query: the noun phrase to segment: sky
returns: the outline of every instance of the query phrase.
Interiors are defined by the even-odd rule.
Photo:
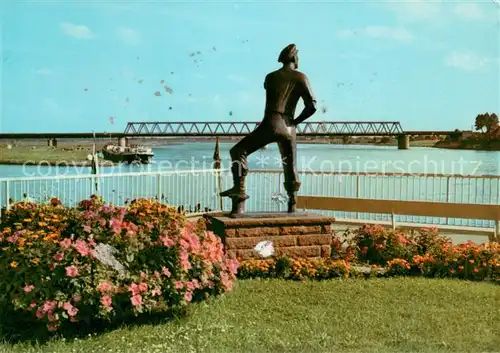
[[[263,82],[266,74],[279,68],[278,55],[285,46],[294,42],[299,50],[300,70],[307,75],[320,108],[310,121],[400,121],[404,130],[437,130],[470,129],[476,115],[485,112],[500,112],[500,0],[465,2],[423,1],[247,1],[76,1],[29,1],[1,0],[1,101],[0,132],[123,132],[128,121],[262,121],[265,101]],[[297,115],[304,105],[298,104]]]

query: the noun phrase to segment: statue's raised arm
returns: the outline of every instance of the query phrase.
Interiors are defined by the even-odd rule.
[[[300,115],[294,120],[294,124],[297,125],[304,121],[313,115],[317,111],[316,104],[316,100],[311,88],[309,81],[306,75],[302,74],[299,81],[301,93],[301,97],[303,100],[304,108]]]

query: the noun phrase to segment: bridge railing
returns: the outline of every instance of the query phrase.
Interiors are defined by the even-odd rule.
[[[182,206],[187,213],[221,210],[219,177],[222,190],[232,186],[232,178],[229,170],[196,170],[92,175],[59,176],[27,178],[0,178],[0,208],[4,209],[14,202],[21,201],[26,198],[38,202],[48,201],[52,197],[58,197],[65,205],[74,206],[80,201],[96,193],[107,201],[117,205],[123,205],[135,198],[156,198],[171,205]],[[470,204],[500,204],[500,176],[473,176],[434,174],[353,173],[345,172],[312,172],[300,171],[299,175],[302,185],[298,194],[312,196],[346,197],[410,201],[431,201]],[[246,205],[246,211],[285,211],[287,199],[283,184],[283,173],[279,170],[261,170],[248,173],[246,185],[249,196]],[[493,222],[481,220],[435,218],[437,217],[397,216],[397,222],[421,223],[494,228]],[[380,221],[390,221],[388,214],[373,214],[350,212],[317,211],[341,218]],[[230,200],[225,197],[222,201],[222,209],[230,210]]]

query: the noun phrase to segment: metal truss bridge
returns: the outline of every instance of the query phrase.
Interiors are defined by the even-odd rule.
[[[254,130],[261,122],[129,122],[124,132],[96,133],[0,133],[0,138],[22,139],[27,138],[92,138],[95,134],[96,138],[111,137],[199,137],[232,136],[245,136]],[[321,137],[338,136],[381,136],[426,135],[452,135],[454,131],[404,131],[399,122],[376,121],[363,122],[343,121],[325,121],[321,122],[303,122],[297,126],[297,136]]]
[[[129,122],[124,132],[126,135],[167,136],[241,136],[246,135],[253,131],[260,123],[258,122]],[[399,122],[305,122],[297,126],[297,135],[302,136],[325,136],[358,135],[360,136],[399,135],[404,133]]]

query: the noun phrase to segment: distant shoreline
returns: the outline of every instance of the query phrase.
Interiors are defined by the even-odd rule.
[[[441,141],[436,144],[436,148],[446,149],[461,150],[487,151],[488,152],[496,152],[500,151],[500,140],[487,141],[473,140],[464,140],[462,141]]]

